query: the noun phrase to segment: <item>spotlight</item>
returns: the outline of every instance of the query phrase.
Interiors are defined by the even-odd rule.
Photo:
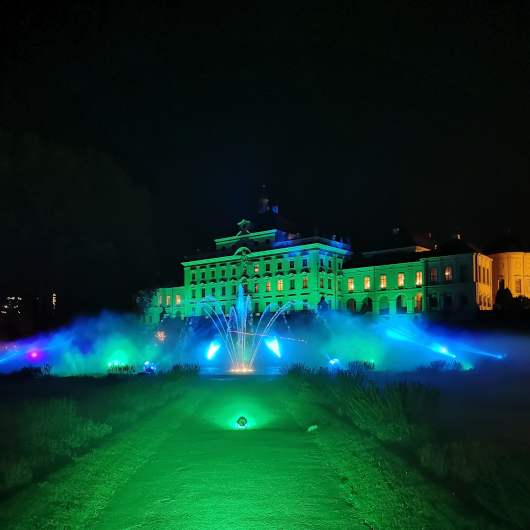
[[[236,422],[237,429],[238,428],[247,428],[248,426],[248,421],[245,417],[241,416]]]
[[[332,359],[328,362],[333,365],[334,364],[340,361],[337,359]]]

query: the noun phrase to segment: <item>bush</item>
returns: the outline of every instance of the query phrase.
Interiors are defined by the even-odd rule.
[[[51,364],[45,364],[41,366],[37,366],[31,365],[22,367],[20,370],[11,372],[7,377],[15,378],[30,379],[34,379],[39,377],[48,376],[51,374],[52,366]]]
[[[356,361],[348,362],[348,371],[354,371],[371,372],[375,370],[375,363],[369,361],[355,360]]]
[[[463,364],[457,361],[453,360],[435,360],[426,365],[419,365],[416,367],[416,371],[421,373],[444,372],[457,372],[465,370]]]
[[[107,374],[125,374],[130,375],[136,373],[135,366],[126,364],[123,365],[116,365],[110,366],[107,370]]]

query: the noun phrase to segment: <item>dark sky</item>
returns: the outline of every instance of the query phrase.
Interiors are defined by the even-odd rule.
[[[17,3],[16,11],[1,11],[2,63],[0,127],[19,133],[35,132],[47,140],[110,153],[135,180],[151,189],[154,215],[153,235],[167,272],[179,264],[183,253],[212,244],[212,239],[235,234],[235,222],[254,213],[264,183],[273,202],[307,234],[315,229],[349,237],[357,248],[396,226],[447,238],[459,227],[463,238],[480,246],[507,231],[529,238],[530,174],[530,3],[495,0],[334,2],[309,0],[144,2],[134,1]]]

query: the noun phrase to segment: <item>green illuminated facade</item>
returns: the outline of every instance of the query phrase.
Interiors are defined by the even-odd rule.
[[[184,286],[158,289],[152,299],[151,305],[140,321],[153,329],[164,315],[173,318],[199,317],[207,314],[196,304],[207,295],[217,299],[224,314],[228,315],[231,306],[235,304],[239,284],[251,298],[252,311],[259,316],[270,302],[281,306],[292,300],[296,300],[295,311],[303,311],[324,301],[330,310],[400,316],[406,318],[423,312],[488,310],[492,308],[492,259],[476,251],[455,236],[450,242],[439,247],[416,243],[413,237],[396,229],[382,247],[354,256],[348,243],[318,236],[306,237],[279,229],[255,230],[252,221],[241,220],[237,235],[215,240],[216,248],[214,252],[188,257],[184,263]]]

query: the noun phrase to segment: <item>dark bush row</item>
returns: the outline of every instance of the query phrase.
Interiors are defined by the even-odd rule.
[[[110,434],[114,429],[123,428],[141,418],[144,414],[177,398],[184,392],[186,385],[200,373],[200,365],[176,365],[164,372],[144,378],[133,377],[125,379],[114,374],[103,377],[73,377],[63,378],[50,376],[51,366],[47,371],[33,367],[4,376],[2,383],[16,382],[20,377],[32,378],[41,390],[48,386],[64,386],[71,395],[57,398],[37,399],[7,403],[5,399],[0,409],[0,493],[32,481],[34,474],[69,460],[86,449],[97,440]]]

